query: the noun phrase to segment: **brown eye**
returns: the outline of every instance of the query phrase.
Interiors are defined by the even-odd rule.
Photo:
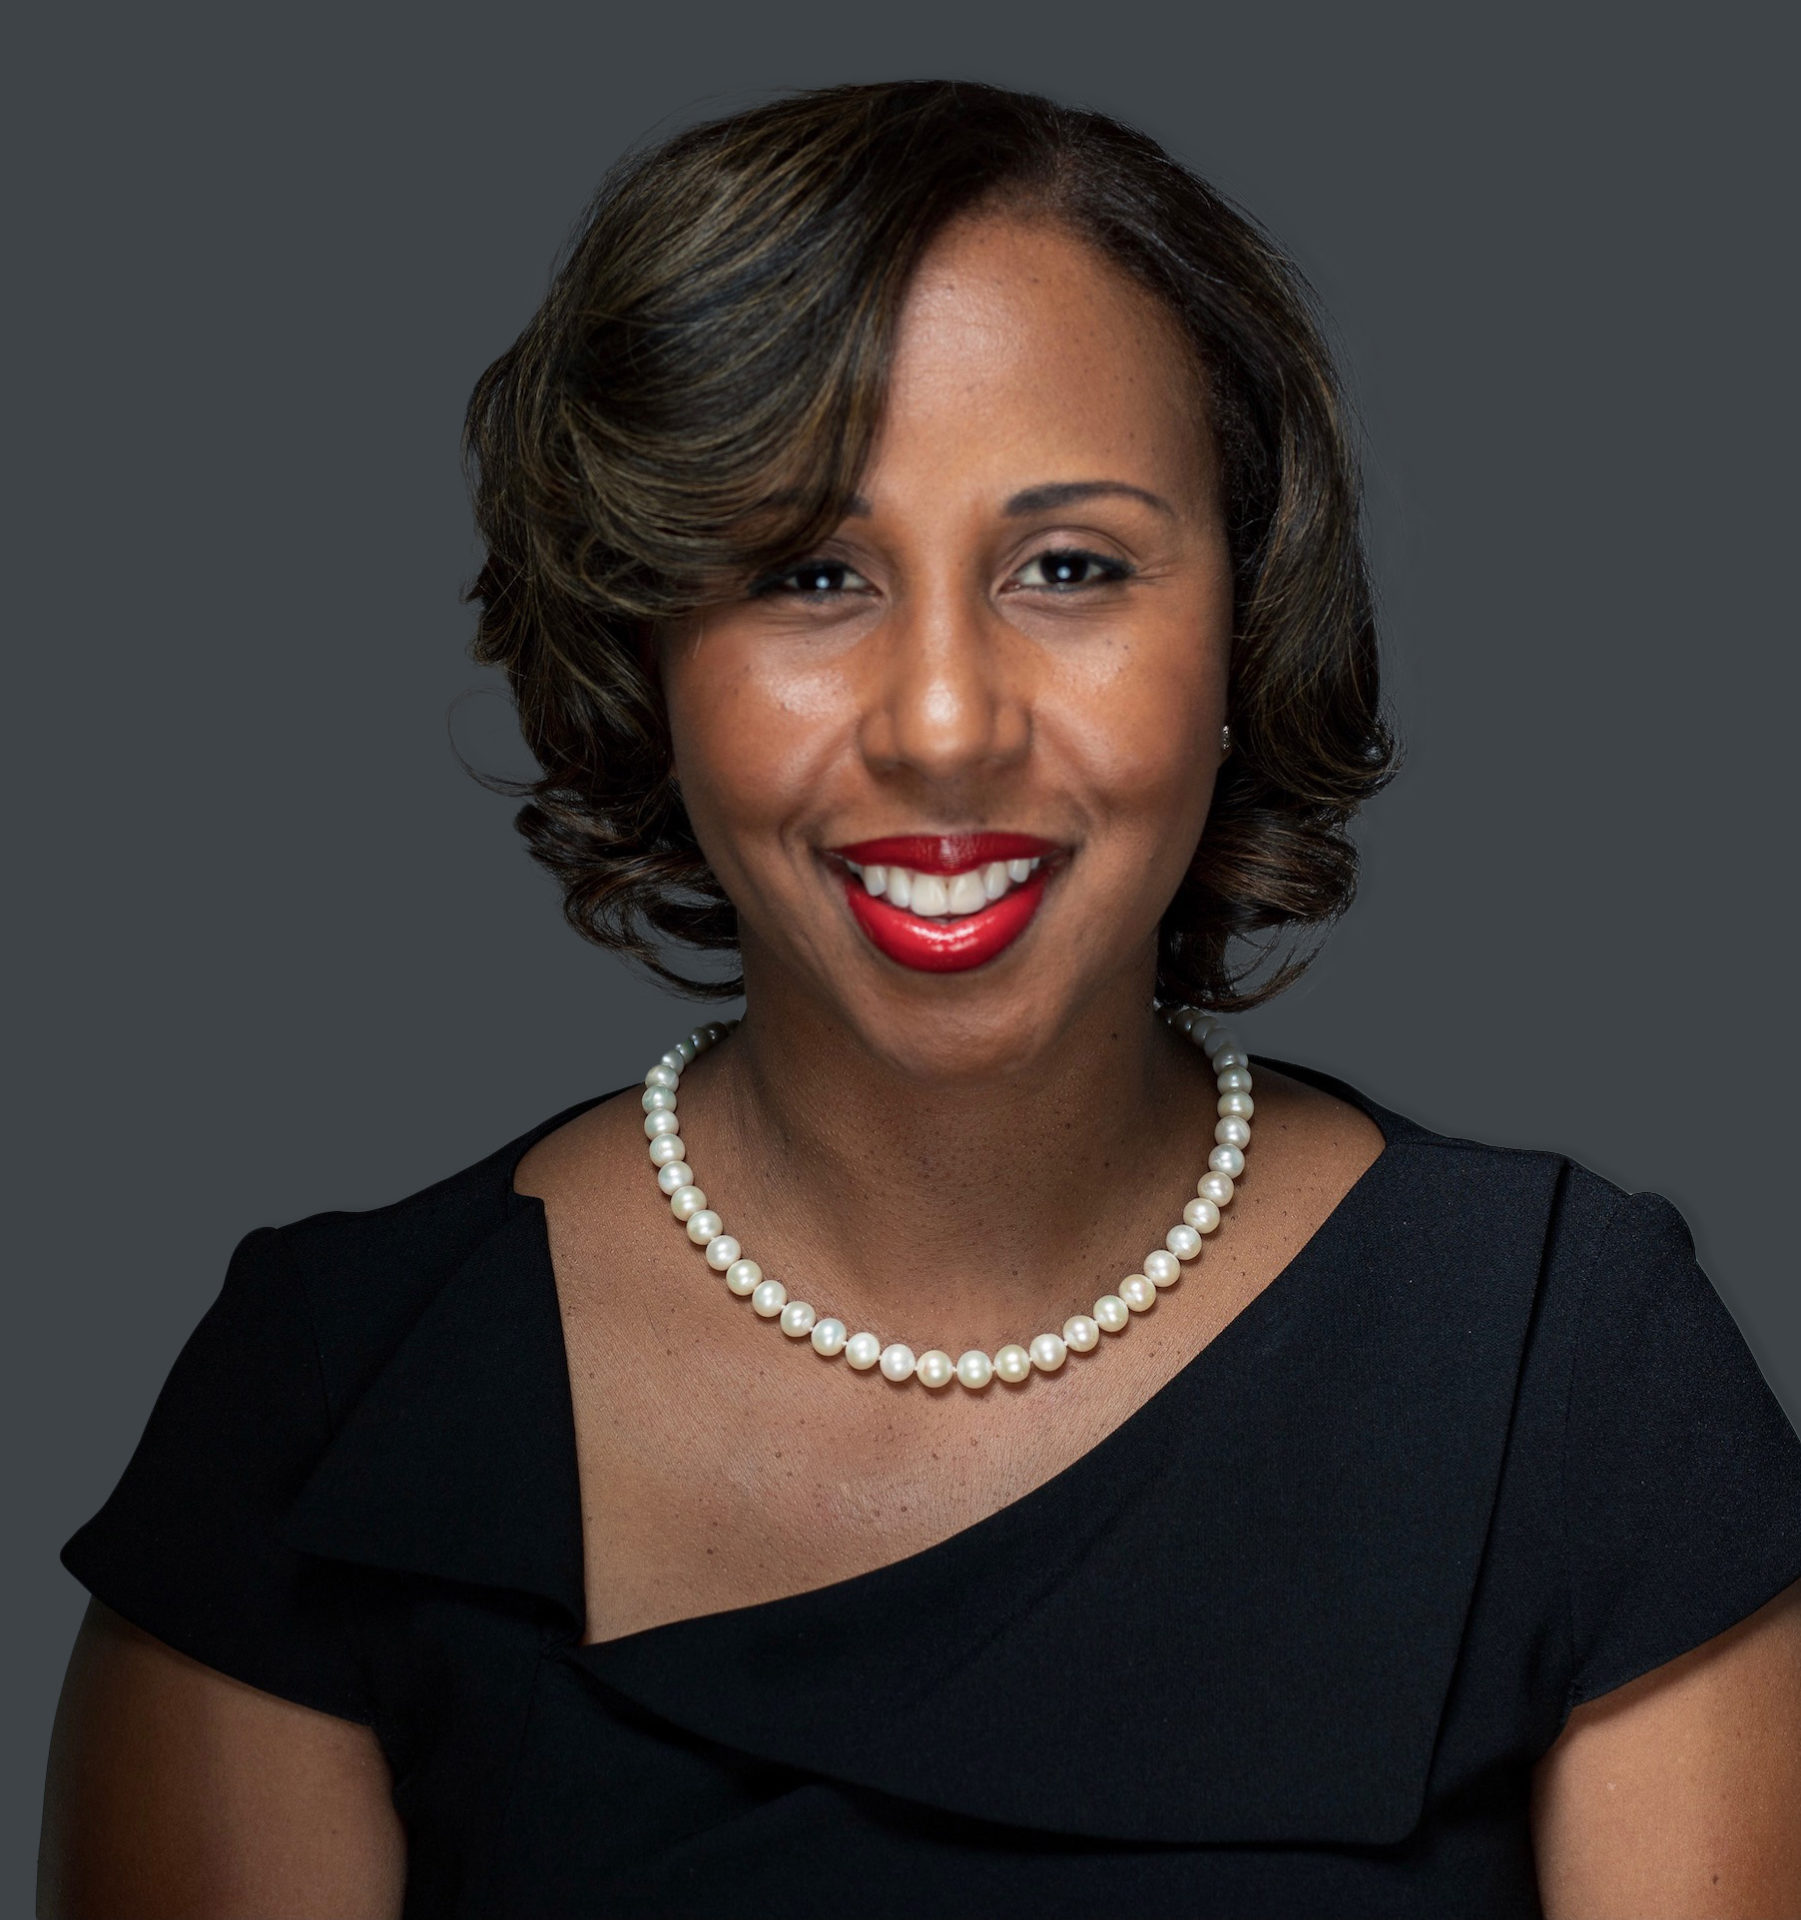
[[[1124,561],[1079,549],[1049,550],[1033,557],[1020,571],[1018,578],[1021,585],[1062,591],[1116,583],[1130,577],[1132,570]]]
[[[765,578],[752,588],[753,597],[789,595],[811,598],[822,598],[867,588],[869,583],[850,566],[837,561],[810,559]]]

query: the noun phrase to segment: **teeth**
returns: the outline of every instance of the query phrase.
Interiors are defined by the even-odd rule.
[[[898,866],[845,864],[860,879],[866,892],[925,918],[936,919],[971,915],[1003,897],[1014,885],[1022,883],[1042,865],[1041,857],[992,862],[951,876],[919,872]]]

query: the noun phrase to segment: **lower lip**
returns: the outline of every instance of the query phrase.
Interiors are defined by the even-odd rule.
[[[1010,947],[1027,929],[1042,900],[1047,877],[1041,870],[993,903],[972,914],[951,920],[923,919],[870,894],[855,878],[846,875],[845,884],[851,911],[874,946],[888,958],[913,970],[942,973],[959,972],[982,966]]]

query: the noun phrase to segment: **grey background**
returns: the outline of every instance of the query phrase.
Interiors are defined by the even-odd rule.
[[[466,390],[533,308],[559,244],[606,163],[630,140],[786,85],[942,71],[1046,90],[1138,121],[1259,215],[1296,253],[1333,314],[1364,421],[1393,696],[1411,764],[1367,818],[1365,895],[1306,985],[1246,1024],[1254,1046],[1321,1065],[1445,1130],[1567,1150],[1621,1183],[1671,1194],[1773,1383],[1801,1411],[1793,1220],[1793,299],[1775,9],[1129,5],[1101,8],[425,6],[45,8],[11,57],[6,618],[12,989],[8,1419],[18,1487],[9,1568],[5,1905],[23,1911],[50,1711],[82,1597],[54,1555],[112,1486],[169,1364],[247,1228],[334,1205],[378,1204],[465,1164],[560,1106],[630,1077],[693,1017],[574,939],[510,831],[508,806],[462,774],[449,746],[516,768],[506,713],[464,654],[472,548],[455,447]]]

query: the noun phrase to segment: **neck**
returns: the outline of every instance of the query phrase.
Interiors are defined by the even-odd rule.
[[[842,1015],[762,978],[747,950],[747,1018],[693,1092],[706,1145],[702,1180],[715,1179],[727,1218],[792,1292],[830,1313],[925,1342],[997,1343],[1054,1328],[1125,1273],[1179,1212],[1212,1143],[1212,1090],[1204,1059],[1168,1033],[1151,1008],[1152,963],[1148,956],[1003,1065],[973,1072],[925,1073],[871,1047]]]

